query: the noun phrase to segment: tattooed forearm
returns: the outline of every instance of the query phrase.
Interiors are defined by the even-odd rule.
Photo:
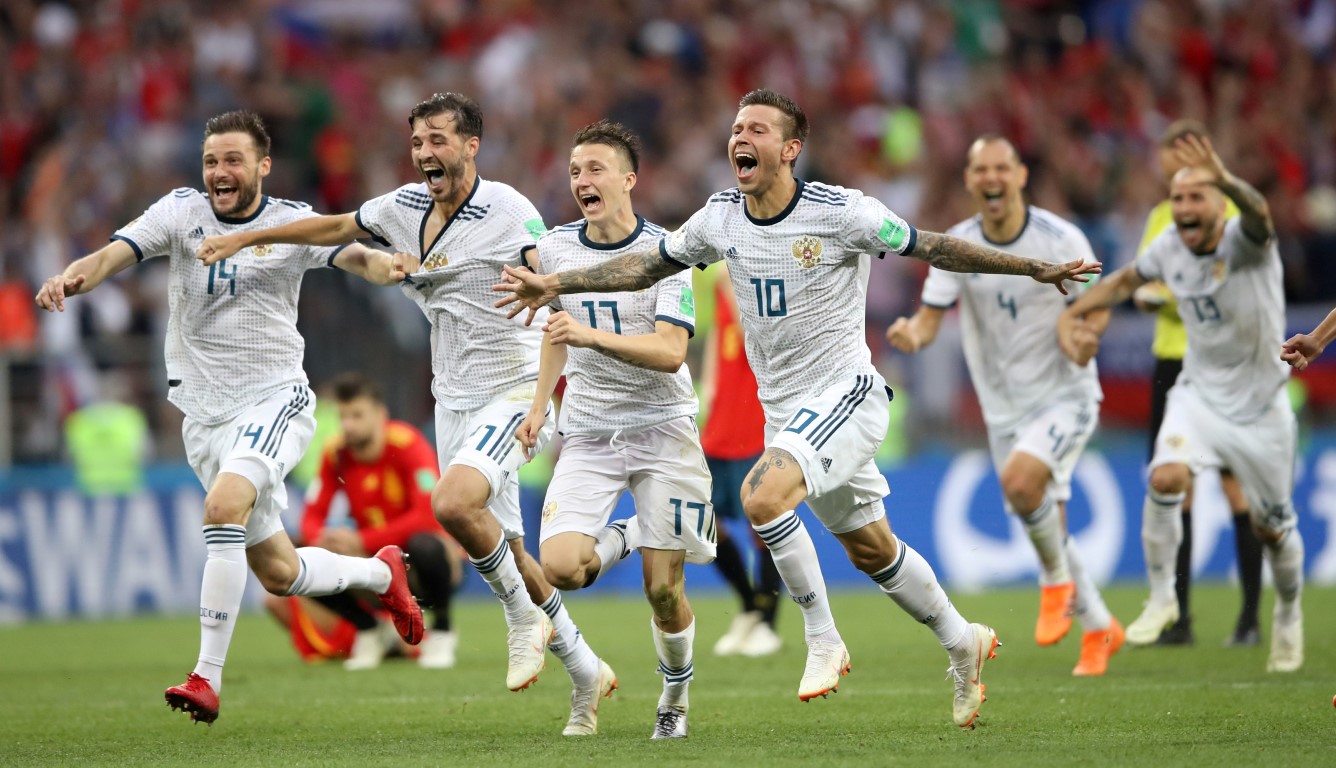
[[[682,267],[673,264],[660,257],[657,251],[652,249],[623,255],[591,267],[557,273],[558,292],[562,294],[589,292],[612,292],[638,290],[650,287],[663,278],[681,271]]]
[[[1240,211],[1240,223],[1246,233],[1255,240],[1264,241],[1270,238],[1274,232],[1269,206],[1264,196],[1252,186],[1232,174],[1227,173],[1217,184],[1218,188],[1236,204]]]
[[[748,476],[747,481],[751,493],[755,493],[762,483],[765,475],[772,466],[778,469],[782,469],[792,463],[796,463],[790,454],[785,451],[769,447]]]
[[[596,351],[610,358],[629,365],[641,368],[648,368],[643,361],[628,356],[606,347],[601,343],[596,341],[589,346]]]
[[[946,271],[1008,274],[1032,276],[1042,271],[1046,265],[1041,261],[1018,256],[952,236],[920,230],[916,247],[910,255]]]

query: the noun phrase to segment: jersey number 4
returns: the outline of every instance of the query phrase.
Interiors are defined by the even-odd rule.
[[[221,294],[226,293],[232,296],[236,296],[236,283],[235,279],[237,271],[236,265],[229,265],[228,260],[224,259],[209,266],[208,283],[207,291],[209,295]]]

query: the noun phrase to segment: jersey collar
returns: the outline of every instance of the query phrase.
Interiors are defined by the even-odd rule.
[[[248,216],[242,217],[233,217],[223,216],[215,214],[216,220],[225,224],[243,224],[248,223],[254,220],[264,211],[268,204],[269,200],[269,196],[262,194],[260,204],[254,212]]]
[[[795,191],[787,206],[778,214],[772,217],[762,219],[752,216],[746,205],[745,196],[743,196],[742,205],[745,215],[750,222],[758,226],[768,226],[776,224],[784,220],[795,208],[802,195],[805,184],[803,180],[795,178]]]
[[[587,236],[588,221],[584,220],[581,225],[578,236],[581,244],[589,249],[610,251],[619,249],[629,246],[642,234],[645,222],[643,216],[636,214],[637,223],[632,233],[622,240],[614,243],[603,243],[590,240]]]
[[[1025,234],[1031,219],[1031,207],[1027,205],[1025,209],[1025,217],[1022,226],[1016,236],[1010,240],[1005,242],[992,240],[987,235],[984,228],[981,215],[980,218],[980,236],[989,244],[995,246],[1009,246],[1014,244]]]
[[[425,229],[429,218],[434,208],[435,203],[424,212],[419,229],[419,245],[422,249],[420,256],[424,261],[445,233],[460,214],[470,203],[480,189],[481,178],[480,174],[475,173],[475,182],[469,194],[443,226],[429,246],[424,241]]]

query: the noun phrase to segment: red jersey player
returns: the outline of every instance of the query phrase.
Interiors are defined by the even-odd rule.
[[[433,607],[434,620],[421,648],[417,663],[426,668],[446,668],[454,666],[457,638],[450,625],[449,603],[461,572],[457,549],[433,516],[429,497],[439,477],[435,449],[414,427],[390,419],[376,384],[361,375],[349,373],[338,377],[332,384],[342,431],[324,450],[316,480],[311,485],[301,526],[302,538],[338,553],[352,555],[395,543],[411,558],[410,580],[416,593]],[[352,670],[375,668],[394,644],[393,634],[384,632],[377,617],[354,595],[344,593],[315,599],[327,612],[304,601],[289,601],[287,606],[272,605],[271,610],[290,627],[295,645],[304,657],[348,655],[345,667]],[[352,527],[328,524],[332,502],[341,490],[346,497]]]

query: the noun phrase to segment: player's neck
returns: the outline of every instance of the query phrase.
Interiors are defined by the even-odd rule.
[[[438,201],[434,204],[437,212],[440,216],[442,225],[453,216],[470,196],[475,186],[477,176],[476,169],[469,168],[460,182],[451,192],[450,196],[445,201]]]
[[[988,240],[997,243],[1010,243],[1017,239],[1022,232],[1026,224],[1028,212],[1024,204],[1012,205],[1006,216],[999,220],[983,219],[982,226],[983,231]]]
[[[744,193],[744,198],[748,213],[755,219],[771,219],[783,213],[797,192],[797,182],[790,174],[783,174],[777,178],[775,182],[758,193]]]
[[[378,462],[383,454],[386,443],[384,431],[379,434],[375,435],[363,450],[352,450],[353,458],[360,463],[368,464]]]
[[[620,242],[631,236],[638,226],[637,216],[629,205],[624,207],[613,217],[597,222],[587,220],[585,235],[588,239],[594,242],[607,244]]]

